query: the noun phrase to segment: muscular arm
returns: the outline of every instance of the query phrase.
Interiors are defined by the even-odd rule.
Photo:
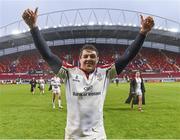
[[[62,65],[62,61],[57,57],[59,56],[54,55],[51,51],[43,37],[40,32],[38,28],[39,27],[35,27],[31,29],[31,33],[36,47],[42,56],[43,58],[49,65],[55,74],[57,74],[59,71]]]
[[[120,74],[122,71],[128,64],[137,54],[141,48],[146,36],[143,34],[139,33],[133,43],[127,48],[122,56],[117,59],[116,58],[115,65],[115,66],[117,74]]]

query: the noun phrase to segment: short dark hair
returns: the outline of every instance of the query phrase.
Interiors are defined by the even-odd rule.
[[[99,53],[97,49],[94,45],[90,44],[87,44],[83,45],[84,46],[80,49],[80,53],[79,56],[81,57],[83,50],[91,50],[96,52],[96,53],[98,57]]]

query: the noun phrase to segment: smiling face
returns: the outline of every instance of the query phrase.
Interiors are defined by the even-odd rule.
[[[85,71],[85,72],[90,73],[94,71],[97,65],[99,58],[97,52],[97,50],[96,49],[92,49],[90,48],[92,47],[88,48],[89,47],[85,48],[81,51],[80,56],[80,68]]]

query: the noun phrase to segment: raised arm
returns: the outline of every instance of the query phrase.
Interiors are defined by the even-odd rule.
[[[133,43],[127,48],[122,56],[117,59],[116,59],[115,63],[115,67],[118,75],[119,74],[122,72],[122,71],[128,64],[137,54],[141,48],[147,34],[152,28],[154,26],[154,22],[153,18],[149,16],[148,16],[145,20],[141,14],[141,28],[139,33]]]
[[[57,74],[58,73],[60,68],[61,68],[62,64],[61,60],[57,57],[59,56],[54,55],[51,51],[42,35],[39,30],[36,24],[37,18],[38,8],[36,8],[35,11],[33,11],[29,9],[25,10],[22,16],[25,22],[29,27],[34,41],[36,47],[42,56],[43,58],[49,65],[55,74]]]

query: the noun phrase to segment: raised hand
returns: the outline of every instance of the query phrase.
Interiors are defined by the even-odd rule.
[[[23,18],[25,22],[30,28],[31,29],[36,26],[37,17],[38,9],[37,7],[34,11],[30,10],[31,9],[26,9],[23,13],[22,18]]]
[[[148,16],[148,17],[144,19],[145,18],[141,15],[140,14],[141,20],[141,28],[140,32],[144,34],[147,34],[150,30],[151,32],[151,30],[154,25],[154,21],[152,17]]]

